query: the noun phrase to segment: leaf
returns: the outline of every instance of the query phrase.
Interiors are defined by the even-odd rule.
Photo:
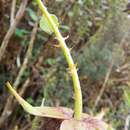
[[[40,28],[45,32],[49,34],[52,34],[53,32],[53,28],[52,27],[45,16],[42,16],[42,17],[40,21]],[[53,21],[58,28],[59,24],[58,19],[56,16],[57,15],[51,14],[50,14]]]
[[[27,102],[21,97],[19,95],[12,87],[8,81],[6,85],[10,91],[15,97],[19,103],[20,103],[24,110],[30,114],[41,117],[47,117],[61,119],[68,119],[72,118],[73,112],[71,109],[63,107],[50,107],[44,106],[38,107],[34,107]]]
[[[59,27],[62,32],[64,32],[64,33],[69,31],[70,30],[69,26],[64,25],[60,25],[60,27]]]
[[[54,65],[56,63],[55,59],[49,58],[45,61],[45,64],[52,65]]]
[[[72,119],[70,120],[64,120],[61,125],[60,128],[60,130],[89,130],[87,129],[86,128],[86,126],[84,122]],[[90,130],[92,129],[88,129]],[[93,130],[94,130],[94,129],[93,128]]]
[[[36,14],[31,8],[27,8],[27,10],[29,14],[33,21],[36,21],[38,19]]]
[[[16,28],[15,35],[22,38],[24,36],[29,33],[27,30],[23,29]]]
[[[87,128],[91,126],[92,128],[93,126],[93,130],[114,130],[114,128],[112,128],[112,126],[106,123],[102,120],[96,117],[93,117],[85,113],[82,114],[82,119],[86,124],[86,126]]]

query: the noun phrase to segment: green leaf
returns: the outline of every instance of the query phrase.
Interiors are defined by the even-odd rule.
[[[54,65],[56,62],[56,60],[51,58],[48,58],[45,62],[45,64],[52,65]]]
[[[124,95],[125,101],[128,106],[129,108],[130,106],[130,91],[128,91],[124,90]]]
[[[34,107],[27,102],[21,97],[19,95],[13,88],[10,84],[8,81],[6,85],[10,91],[15,97],[19,103],[20,103],[24,110],[30,114],[41,117],[47,117],[61,119],[68,119],[72,118],[73,112],[71,109],[63,107],[51,107],[43,106],[39,107],[38,105],[38,107]]]
[[[66,31],[67,33],[70,29],[69,26],[64,25],[60,25],[60,30],[65,33]]]
[[[22,38],[23,37],[30,32],[26,31],[28,30],[16,28],[15,33],[15,35]]]
[[[36,14],[31,8],[27,8],[27,12],[28,12],[30,17],[31,17],[33,21],[36,21],[38,19]]]
[[[40,28],[45,32],[49,34],[52,34],[53,33],[53,29],[51,25],[49,23],[46,17],[44,16],[43,15],[40,21]],[[59,26],[58,18],[55,16],[57,15],[51,14],[51,17],[57,27]]]

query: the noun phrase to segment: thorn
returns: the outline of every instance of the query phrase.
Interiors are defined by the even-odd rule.
[[[74,47],[74,46],[70,48],[70,51],[72,51]]]
[[[72,74],[75,69],[76,69],[77,72],[78,70],[77,66],[78,64],[77,63],[73,65],[67,69],[70,75],[71,74]]]
[[[58,45],[52,45],[57,48],[58,48],[62,47],[61,46],[57,44]]]
[[[56,37],[54,37],[54,40],[58,40],[58,38]]]
[[[101,112],[99,112],[96,116],[96,118],[102,120],[103,118],[109,110],[108,108],[102,108]]]
[[[70,37],[69,36],[68,34],[65,38],[64,36],[64,40],[66,40]]]
[[[66,40],[70,37],[69,36],[68,34],[65,38],[64,36],[64,40]],[[58,38],[56,37],[54,37],[54,40],[58,40]]]

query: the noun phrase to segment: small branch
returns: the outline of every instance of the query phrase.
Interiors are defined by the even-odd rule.
[[[20,82],[21,78],[21,76],[22,76],[24,72],[27,67],[28,62],[32,55],[32,51],[34,43],[36,36],[36,35],[38,28],[38,20],[35,24],[33,29],[32,32],[30,41],[27,52],[26,53],[24,60],[19,72],[17,77],[13,85],[16,89],[17,88]]]
[[[15,31],[17,25],[20,21],[23,16],[24,13],[28,2],[28,0],[22,0],[22,2],[17,13],[13,23],[11,27],[9,29],[4,38],[0,48],[0,61],[1,61],[5,52],[7,46],[11,37]]]
[[[22,86],[19,93],[20,96],[24,95],[24,94],[27,89],[30,82],[30,78],[27,78],[23,85]]]
[[[16,4],[16,0],[12,0],[11,12],[10,17],[10,26],[12,26],[14,22],[15,16],[15,10]]]
[[[125,123],[124,130],[129,130],[130,126],[130,114],[128,114],[128,116],[126,118]]]
[[[113,59],[109,67],[107,74],[106,74],[104,82],[102,87],[96,100],[94,106],[94,110],[96,108],[105,90],[107,83],[107,82],[109,79],[112,69],[114,63]]]
[[[74,117],[77,119],[81,119],[82,109],[83,105],[82,107],[82,96],[80,84],[78,76],[76,67],[71,56],[70,51],[65,42],[65,40],[62,36],[58,28],[55,24],[51,17],[46,8],[43,4],[41,0],[37,0],[37,2],[41,11],[45,17],[46,17],[52,28],[59,42],[61,48],[63,52],[70,69],[73,82],[74,88],[74,92],[75,96],[74,94],[75,100],[74,109],[75,113]]]

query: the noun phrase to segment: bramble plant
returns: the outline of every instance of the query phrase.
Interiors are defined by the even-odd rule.
[[[107,124],[101,120],[97,119],[96,117],[92,117],[86,114],[82,113],[82,107],[83,109],[82,100],[82,96],[80,84],[78,76],[77,71],[76,65],[74,63],[70,53],[70,49],[67,46],[65,42],[65,38],[63,37],[62,36],[58,28],[59,25],[57,17],[53,14],[51,14],[48,12],[46,7],[44,6],[43,1],[39,0],[36,0],[37,3],[42,13],[42,17],[40,21],[40,28],[44,31],[50,34],[54,33],[56,37],[59,42],[59,46],[60,46],[63,52],[69,67],[69,71],[70,70],[73,82],[74,90],[75,103],[74,104],[74,112],[72,109],[64,107],[52,107],[44,106],[34,107],[28,103],[21,97],[19,95],[13,88],[8,81],[6,85],[7,86],[11,93],[15,96],[17,100],[21,105],[24,109],[24,110],[33,115],[41,117],[47,117],[61,119],[64,121],[61,123],[60,130],[107,130],[114,129]],[[74,113],[74,118],[73,116]]]

